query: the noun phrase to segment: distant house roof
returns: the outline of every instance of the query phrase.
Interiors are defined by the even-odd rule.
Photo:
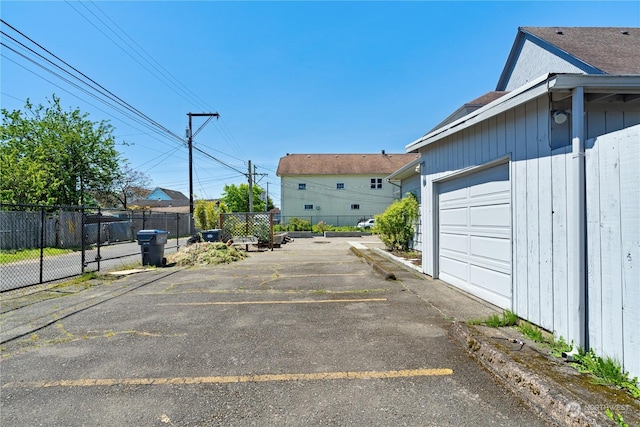
[[[519,55],[525,40],[529,40],[570,62],[588,74],[633,75],[640,74],[640,28],[596,27],[520,27],[496,89],[504,89],[515,61]],[[565,72],[565,70],[548,69],[547,72]]]
[[[153,200],[158,199],[153,195],[161,192],[167,196],[168,200],[189,200],[189,198],[179,191],[157,187],[147,195],[147,200]]]
[[[290,154],[280,159],[276,174],[280,176],[291,175],[368,175],[372,174],[381,175],[387,175],[393,173],[420,156],[416,154],[388,154],[383,152],[376,154]]]

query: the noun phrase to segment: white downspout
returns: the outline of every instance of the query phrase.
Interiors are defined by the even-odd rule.
[[[578,347],[587,350],[588,345],[587,324],[587,293],[586,270],[586,220],[585,133],[584,108],[584,87],[575,87],[572,92],[572,109],[571,113],[572,125],[572,161],[573,165],[572,172],[572,198],[568,200],[572,208],[569,229],[570,233],[569,240],[569,317],[569,331],[571,339],[574,340],[574,352]]]

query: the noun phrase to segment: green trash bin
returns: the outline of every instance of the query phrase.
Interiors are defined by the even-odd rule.
[[[141,230],[137,232],[137,237],[138,243],[141,247],[142,265],[151,265],[159,267],[165,265],[166,265],[166,258],[164,258],[164,247],[167,242],[169,232],[162,230]]]

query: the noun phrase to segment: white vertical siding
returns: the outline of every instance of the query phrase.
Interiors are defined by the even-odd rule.
[[[553,284],[553,306],[551,315],[554,322],[548,329],[556,332],[559,336],[568,337],[569,323],[569,316],[573,315],[569,301],[568,286],[562,284],[568,284],[568,223],[569,219],[568,214],[569,209],[568,202],[568,178],[571,168],[571,157],[572,149],[570,145],[551,151],[551,168],[552,172],[550,189],[552,194],[552,259],[551,276]]]
[[[640,268],[640,142],[640,125],[624,130],[604,135],[587,142],[586,168],[587,174],[587,206],[589,335],[590,345],[597,353],[617,358],[633,376],[640,375],[640,341],[637,331],[640,320],[640,276],[638,272]]]
[[[514,313],[571,341],[568,324],[578,311],[568,296],[568,226],[570,222],[568,192],[572,154],[570,145],[552,151],[550,147],[548,99],[542,97],[498,115],[490,120],[465,129],[423,149],[424,172],[422,177],[423,249],[423,269],[426,274],[437,274],[437,209],[434,191],[437,181],[469,168],[479,166],[506,155],[510,156],[511,203],[512,209],[512,304]],[[590,345],[597,353],[617,357],[634,376],[640,375],[640,336],[637,332],[640,318],[640,185],[640,125],[593,139],[587,142],[587,267]],[[640,115],[633,112],[605,111],[596,107],[589,112],[588,135],[601,135],[638,122]]]

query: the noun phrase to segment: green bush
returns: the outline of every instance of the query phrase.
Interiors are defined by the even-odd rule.
[[[379,234],[379,237],[389,250],[408,250],[415,233],[415,229],[418,217],[418,203],[416,197],[408,192],[406,197],[401,200],[394,201],[392,205],[382,214],[375,216],[375,224],[373,228],[373,232]]]
[[[310,220],[306,220],[298,218],[291,218],[286,225],[280,225],[278,228],[282,231],[312,231],[312,226]]]
[[[332,229],[332,226],[322,221],[319,221],[317,225],[313,227],[312,232],[317,233],[323,234],[324,232]]]
[[[194,204],[194,221],[196,226],[202,230],[207,230],[220,228],[220,214],[231,212],[223,201],[218,203],[212,201],[196,200]]]

